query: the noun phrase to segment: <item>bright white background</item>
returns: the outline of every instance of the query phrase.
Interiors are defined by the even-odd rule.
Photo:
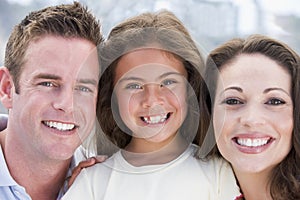
[[[184,23],[189,30],[201,49],[205,55],[214,48],[225,41],[234,37],[245,37],[250,34],[257,33],[268,35],[281,40],[288,44],[298,52],[300,52],[300,12],[299,1],[293,0],[77,0],[87,6],[96,16],[101,22],[105,37],[113,26],[122,20],[131,16],[147,11],[156,11],[160,9],[167,9],[175,13]],[[31,11],[42,8],[46,6],[73,2],[69,0],[0,0],[0,65],[4,64],[4,52],[7,39],[14,25],[18,23]],[[6,112],[0,108],[0,112]]]

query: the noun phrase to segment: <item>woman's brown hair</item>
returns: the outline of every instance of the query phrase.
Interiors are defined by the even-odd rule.
[[[291,86],[293,106],[293,113],[294,127],[292,135],[292,147],[286,158],[273,169],[269,182],[270,186],[270,191],[272,198],[277,200],[300,199],[300,103],[300,63],[299,56],[289,47],[285,44],[269,37],[261,35],[252,35],[245,39],[233,39],[225,43],[211,52],[208,57],[206,63],[206,68],[205,77],[206,83],[209,89],[209,92],[203,88],[203,92],[202,101],[206,101],[207,105],[207,110],[211,115],[213,110],[216,86],[218,79],[218,74],[222,67],[231,63],[241,54],[261,54],[273,60],[289,72],[292,81]],[[216,145],[215,146],[210,153],[210,155],[216,155],[221,156]],[[209,129],[212,131],[207,134],[214,135],[213,130]]]

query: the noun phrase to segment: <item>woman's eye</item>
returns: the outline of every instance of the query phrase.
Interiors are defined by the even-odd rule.
[[[162,82],[160,86],[162,87],[165,86],[170,85],[176,83],[177,83],[177,81],[169,79],[168,79],[166,80],[165,80]]]
[[[269,100],[264,104],[273,105],[281,105],[286,103],[286,102],[280,99],[274,98],[273,98]]]
[[[243,104],[243,102],[237,99],[233,98],[228,98],[230,99],[226,99],[222,102],[229,105]]]
[[[143,88],[142,85],[134,83],[126,85],[126,87],[124,88],[129,89],[142,89]]]

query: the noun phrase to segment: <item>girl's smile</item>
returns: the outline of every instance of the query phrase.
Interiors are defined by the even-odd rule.
[[[171,115],[171,113],[165,113],[161,114],[148,116],[141,116],[141,120],[146,123],[146,124],[151,125],[161,124],[167,121]]]
[[[130,52],[122,56],[117,65],[115,72],[115,77],[114,81],[115,85],[114,93],[116,99],[112,101],[117,102],[118,108],[114,108],[118,111],[122,121],[117,124],[123,124],[130,129],[131,133],[127,133],[133,136],[131,142],[134,142],[137,138],[146,140],[149,145],[153,142],[156,146],[161,143],[163,146],[171,141],[175,137],[185,118],[187,113],[186,92],[187,94],[187,73],[182,63],[171,54],[160,49],[141,49]],[[123,130],[127,130],[124,126]]]

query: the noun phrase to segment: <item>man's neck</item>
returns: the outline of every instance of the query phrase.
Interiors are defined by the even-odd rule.
[[[5,134],[1,133],[0,138],[0,144],[1,144],[6,162],[11,175],[18,184],[24,187],[33,200],[37,200],[41,199],[46,200],[55,200],[65,180],[67,172],[69,168],[70,164],[70,159],[65,161],[46,160],[46,159],[41,160],[36,157],[28,155],[20,148],[16,148],[12,141],[7,140]]]

